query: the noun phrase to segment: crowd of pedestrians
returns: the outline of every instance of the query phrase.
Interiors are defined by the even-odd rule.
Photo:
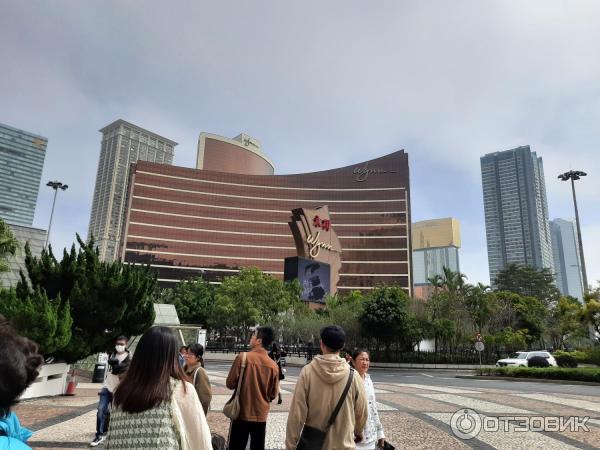
[[[141,338],[133,355],[127,350],[127,337],[119,336],[108,359],[109,372],[99,394],[95,437],[90,446],[104,445],[109,450],[161,449],[170,450],[244,450],[250,442],[250,450],[264,450],[268,417],[272,402],[282,403],[280,385],[285,376],[282,359],[287,355],[275,341],[274,331],[269,327],[256,327],[250,339],[250,351],[237,355],[227,376],[226,387],[235,392],[223,411],[231,419],[228,437],[211,434],[207,420],[212,397],[209,375],[204,368],[204,348],[200,343],[181,348],[173,331],[166,327],[155,326],[149,329]],[[369,374],[369,352],[365,349],[350,351],[344,350],[345,334],[341,327],[333,325],[321,329],[320,352],[300,372],[291,401],[286,428],[285,450],[347,449],[372,450],[378,448],[393,449],[386,441],[378,413],[374,386]],[[0,449],[24,450],[29,448],[25,443],[32,433],[21,426],[11,408],[25,389],[36,379],[43,361],[35,343],[16,334],[0,315]]]

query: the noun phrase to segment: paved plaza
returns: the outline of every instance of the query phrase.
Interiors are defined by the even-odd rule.
[[[484,380],[456,379],[453,372],[394,371],[372,370],[371,375],[375,383],[380,416],[388,439],[396,448],[439,449],[464,449],[468,448],[487,449],[537,449],[600,448],[600,386],[590,386]],[[46,449],[88,448],[88,443],[94,436],[98,384],[80,383],[75,396],[23,401],[16,409],[23,424],[36,431],[29,443],[33,448]],[[283,445],[288,408],[299,369],[289,367],[287,378],[282,384],[283,405],[273,405],[267,426],[267,449],[281,449]],[[228,422],[221,410],[230,395],[224,384],[229,365],[212,363],[207,366],[213,387],[213,399],[208,419],[212,431],[227,436]],[[518,431],[521,418],[534,416],[590,417],[585,423],[589,431]],[[476,437],[468,440],[459,439],[453,434],[450,424],[454,412],[462,413],[472,410],[488,419]],[[514,418],[499,422],[493,418],[506,416]],[[494,425],[500,423],[499,430],[494,432]]]

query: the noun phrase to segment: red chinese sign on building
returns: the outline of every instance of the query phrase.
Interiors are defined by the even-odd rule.
[[[331,226],[331,221],[328,219],[320,219],[318,215],[313,218],[313,225],[314,227],[323,229],[325,231],[329,231]]]

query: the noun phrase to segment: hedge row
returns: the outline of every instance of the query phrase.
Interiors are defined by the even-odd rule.
[[[600,383],[600,368],[564,368],[556,367],[540,368],[518,367],[504,367],[500,368],[487,368],[477,369],[477,375],[482,376],[499,376],[521,378],[533,378],[550,379],[572,381],[581,381],[596,382]]]
[[[552,353],[555,357],[559,356],[566,355],[573,357],[579,363],[600,365],[600,346],[595,346],[597,347],[593,347],[581,350],[570,351],[570,352],[558,350]]]

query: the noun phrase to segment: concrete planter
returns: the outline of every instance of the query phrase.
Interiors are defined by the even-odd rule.
[[[37,398],[38,397],[62,395],[65,391],[67,384],[67,376],[70,369],[70,365],[63,363],[58,363],[52,364],[43,365],[41,369],[38,377],[30,387],[25,391],[21,397],[21,399]]]

